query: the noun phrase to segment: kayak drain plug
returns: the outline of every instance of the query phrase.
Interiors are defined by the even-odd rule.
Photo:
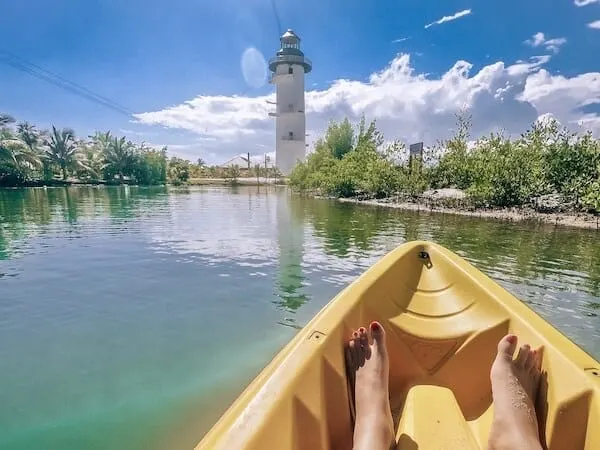
[[[600,369],[596,368],[587,368],[583,370],[585,371],[592,374],[593,376],[600,377]]]
[[[418,257],[422,260],[426,268],[430,269],[432,268],[432,264],[429,253],[426,251],[423,250],[418,253]]]
[[[308,340],[320,340],[320,339],[325,337],[325,334],[319,331],[314,331],[309,335]]]

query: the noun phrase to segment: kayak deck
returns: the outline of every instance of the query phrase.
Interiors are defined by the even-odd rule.
[[[288,344],[245,390],[196,448],[278,449],[351,449],[352,430],[343,347],[353,330],[374,320],[380,321],[387,331],[387,344],[390,357],[390,398],[395,424],[397,449],[485,449],[493,412],[489,373],[499,340],[509,332],[543,352],[542,379],[536,405],[542,438],[548,449],[600,449],[600,364],[555,329],[525,305],[461,258],[438,245],[426,242],[411,242],[403,245],[388,254],[336,297]]]

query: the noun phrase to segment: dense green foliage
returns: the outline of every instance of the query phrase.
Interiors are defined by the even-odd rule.
[[[576,135],[558,127],[556,122],[535,123],[532,128],[517,139],[510,139],[500,134],[492,134],[473,142],[469,140],[470,119],[460,115],[455,135],[427,150],[422,159],[409,159],[404,145],[398,142],[383,146],[384,139],[373,121],[367,126],[363,118],[354,131],[347,120],[339,124],[332,123],[305,162],[298,165],[290,176],[290,184],[299,190],[315,192],[324,195],[342,197],[364,196],[377,198],[403,195],[415,198],[428,189],[455,188],[465,191],[472,205],[478,207],[504,207],[525,205],[546,194],[559,194],[577,208],[600,212],[600,142],[589,134]]]
[[[177,185],[184,184],[189,180],[190,176],[191,169],[192,163],[187,160],[175,157],[172,157],[169,162],[168,169],[168,178],[172,183]]]
[[[240,178],[241,174],[241,170],[239,166],[238,165],[234,165],[229,167],[225,168],[224,177],[227,182],[232,185],[234,185],[238,184],[238,178]]]
[[[393,164],[394,157],[397,153],[398,146],[392,145],[383,152],[379,151],[383,141],[383,137],[372,121],[368,126],[363,119],[359,125],[354,137],[354,132],[347,121],[339,125],[332,123],[329,127],[326,138],[317,142],[314,153],[309,156],[306,162],[298,165],[290,176],[290,184],[302,190],[315,190],[330,195],[348,197],[363,193],[369,193],[381,198],[390,195],[398,190],[400,186],[401,171]]]
[[[164,184],[167,179],[167,168],[168,164],[166,154],[168,149],[164,148],[161,150],[146,150],[138,152],[135,155],[136,160],[134,164],[134,168],[132,172],[133,177],[141,184],[146,185],[153,185]]]
[[[49,162],[50,166],[55,166],[59,168],[63,180],[67,180],[67,173],[68,169],[88,169],[83,161],[75,140],[75,132],[69,129],[57,130],[54,126],[46,145],[42,150],[42,158]]]
[[[94,183],[155,185],[169,183],[177,185],[194,183],[194,179],[207,178],[223,178],[231,184],[238,184],[238,178],[256,176],[278,180],[282,175],[276,167],[267,167],[265,158],[265,167],[254,167],[249,171],[245,167],[230,168],[218,166],[208,166],[201,157],[195,163],[178,157],[168,158],[166,146],[161,149],[151,148],[142,143],[137,145],[124,137],[113,136],[110,131],[97,133],[86,138],[78,138],[70,128],[59,129],[53,126],[51,131],[38,130],[35,125],[25,122],[17,123],[11,115],[0,114],[0,186],[14,186],[52,184],[67,184],[73,182]],[[332,137],[332,144],[342,153],[348,150],[348,139],[344,145],[344,133],[352,130],[349,122],[339,126],[338,135]]]
[[[86,139],[78,139],[73,130],[53,127],[51,131],[38,131],[34,125],[27,122],[15,124],[15,120],[11,116],[0,114],[0,186],[17,186],[32,182],[49,182],[73,179],[86,182],[135,183],[146,185],[165,184],[168,178],[178,183],[185,183],[189,177],[189,172],[184,168],[190,166],[191,162],[175,158],[170,159],[174,167],[168,168],[167,151],[166,147],[161,150],[149,148],[143,144],[137,145],[123,137],[112,136],[110,132],[98,132]]]

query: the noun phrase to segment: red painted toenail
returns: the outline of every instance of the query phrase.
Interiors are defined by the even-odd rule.
[[[366,331],[367,330],[363,327],[360,327],[359,330],[360,333],[365,333]]]
[[[510,335],[507,337],[507,341],[511,344],[512,344],[516,343],[517,339],[518,338],[514,335]]]
[[[353,333],[353,338],[358,338],[359,336],[359,335],[356,331],[354,332]]]
[[[380,330],[380,325],[376,322],[372,322],[370,326],[373,331],[376,331]]]

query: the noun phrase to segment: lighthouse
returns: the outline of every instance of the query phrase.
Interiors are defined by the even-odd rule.
[[[304,161],[306,150],[305,90],[304,85],[305,74],[309,73],[312,69],[312,62],[306,58],[300,48],[300,38],[289,28],[280,38],[281,46],[274,57],[269,62],[269,68],[272,73],[271,82],[276,85],[276,111],[269,114],[276,118],[276,166],[283,175],[288,175],[299,161]]]

